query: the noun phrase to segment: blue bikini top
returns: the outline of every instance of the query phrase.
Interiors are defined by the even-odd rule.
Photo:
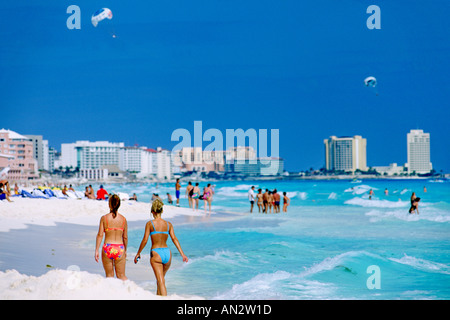
[[[167,231],[156,231],[155,227],[153,223],[153,221],[150,221],[153,227],[154,231],[150,233],[150,235],[157,234],[165,234],[169,235],[169,224],[166,220],[167,224]]]

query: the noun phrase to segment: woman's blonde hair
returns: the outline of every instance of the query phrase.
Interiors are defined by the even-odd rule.
[[[155,199],[152,203],[151,212],[154,213],[159,214],[163,213],[163,207],[164,205],[162,201],[158,199]]]

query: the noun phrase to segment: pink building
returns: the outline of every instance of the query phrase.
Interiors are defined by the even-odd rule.
[[[10,168],[7,177],[8,181],[16,181],[29,180],[38,178],[38,169],[37,160],[34,159],[33,154],[33,143],[31,139],[10,130],[0,129],[0,170],[6,167]]]

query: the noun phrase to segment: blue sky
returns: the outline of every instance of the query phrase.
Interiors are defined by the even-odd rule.
[[[431,159],[435,170],[450,171],[448,126],[450,94],[448,78],[450,50],[449,1],[367,1],[229,0],[113,1],[19,0],[3,4],[0,11],[0,126],[24,134],[41,134],[54,147],[78,140],[103,140],[171,149],[177,142],[170,142],[171,133],[179,127],[193,132],[194,121],[203,121],[203,129],[216,128],[225,133],[225,129],[280,129],[280,153],[288,170],[318,169],[324,165],[323,140],[332,135],[341,136],[361,135],[367,139],[368,166],[388,165],[393,162],[403,165],[406,161],[406,134],[412,129],[422,129],[431,134]],[[67,7],[74,4],[81,8],[81,30],[70,30],[66,28]],[[366,8],[373,3],[381,8],[381,30],[368,30]],[[113,10],[114,18],[94,29],[90,22],[91,14],[103,6]],[[364,78],[371,75],[378,79],[378,96],[363,85]]]

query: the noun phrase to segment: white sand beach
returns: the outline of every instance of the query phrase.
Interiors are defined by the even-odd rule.
[[[88,226],[98,226],[101,216],[109,212],[108,202],[83,199],[32,199],[28,198],[14,197],[12,202],[0,201],[0,232],[15,229],[26,228],[26,225],[54,226],[57,222],[76,224]],[[129,222],[147,220],[150,218],[150,203],[131,201],[122,201],[119,212],[125,216]],[[168,219],[178,216],[191,216],[195,214],[189,209],[166,205],[164,208],[164,217]]]
[[[13,198],[13,202],[0,201],[0,274],[0,299],[163,299],[155,295],[156,287],[153,273],[147,263],[133,264],[134,253],[129,252],[127,259],[127,276],[129,280],[124,282],[117,279],[105,279],[102,264],[94,262],[94,250],[93,245],[101,216],[109,212],[108,201],[66,199],[43,199]],[[119,210],[127,219],[129,227],[144,228],[145,222],[150,219],[150,203],[123,201]],[[194,212],[190,209],[165,205],[164,218],[169,219],[175,225],[179,222],[186,222],[204,218],[201,211]],[[201,299],[201,297],[184,297],[177,295],[173,289],[165,299]],[[182,267],[182,261],[172,263],[172,267]]]

